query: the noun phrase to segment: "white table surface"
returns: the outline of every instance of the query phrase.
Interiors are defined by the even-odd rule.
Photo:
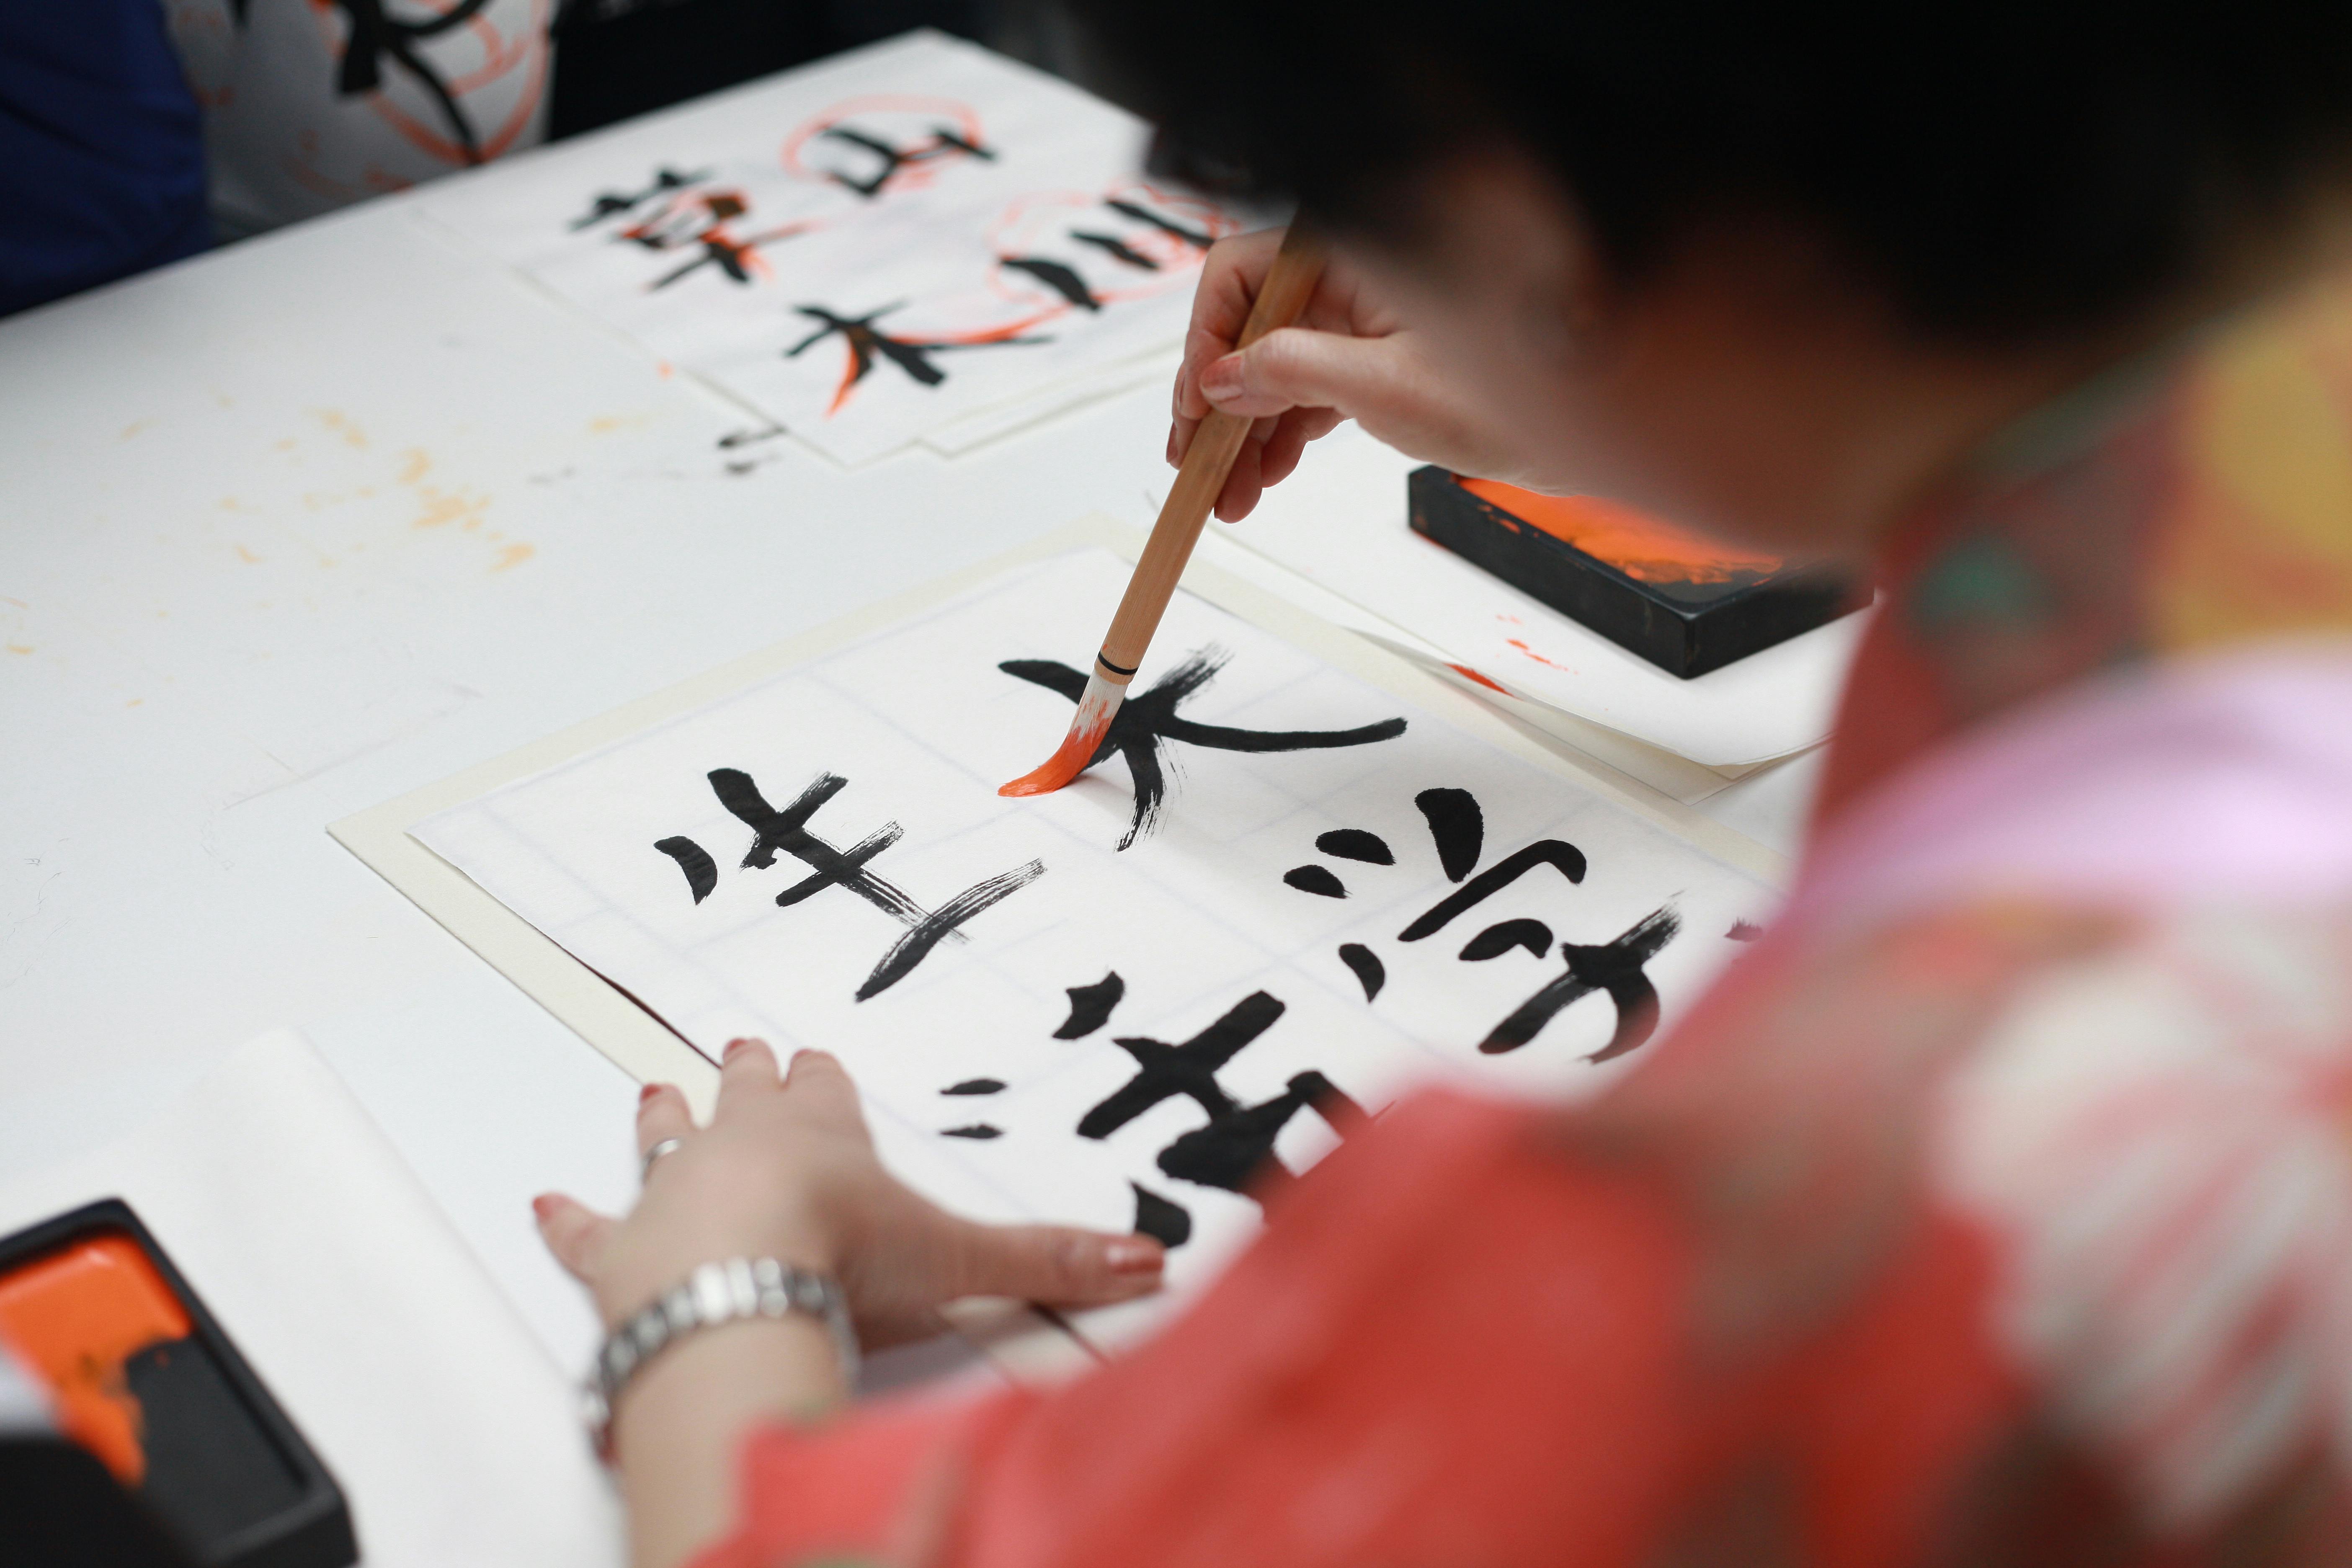
[[[1134,391],[950,460],[920,450],[850,471],[784,439],[722,450],[719,438],[761,422],[446,234],[394,196],[0,322],[0,1176],[64,1159],[152,1116],[240,1041],[278,1025],[299,1026],[344,1077],[560,1361],[583,1360],[593,1325],[531,1234],[528,1196],[551,1185],[616,1205],[635,1181],[626,1142],[635,1086],[328,838],[323,825],[1098,510],[1147,525],[1164,486],[1165,390]],[[1811,768],[1756,774],[1703,807],[1773,848],[1792,847]]]

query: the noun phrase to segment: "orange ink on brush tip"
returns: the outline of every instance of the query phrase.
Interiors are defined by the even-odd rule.
[[[192,1327],[184,1307],[137,1244],[126,1235],[107,1234],[79,1241],[0,1278],[0,1339],[48,1385],[65,1434],[90,1450],[126,1485],[137,1485],[145,1474],[142,1411],[126,1383],[125,1362],[153,1344],[187,1338]]]
[[[1708,540],[1620,504],[1588,496],[1549,497],[1486,479],[1464,479],[1463,488],[1511,515],[1643,583],[1725,583],[1739,573],[1768,574],[1786,565],[1784,557],[1742,550]]]
[[[999,787],[1000,796],[1019,797],[1052,793],[1066,785],[1087,767],[1108,729],[1108,719],[1084,727],[1075,723],[1053,755],[1035,770]]]

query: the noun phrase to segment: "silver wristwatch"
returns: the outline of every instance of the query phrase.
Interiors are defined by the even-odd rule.
[[[738,1258],[698,1266],[678,1285],[621,1323],[603,1342],[583,1390],[583,1415],[600,1456],[609,1454],[611,1416],[619,1394],[632,1376],[664,1348],[694,1331],[749,1318],[782,1319],[796,1311],[820,1319],[831,1332],[845,1381],[854,1384],[860,1352],[843,1291],[835,1279],[772,1258]]]

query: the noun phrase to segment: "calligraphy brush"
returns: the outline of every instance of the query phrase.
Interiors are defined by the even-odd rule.
[[[1066,735],[1058,749],[1037,769],[1000,787],[1000,795],[1024,796],[1051,793],[1069,784],[1094,761],[1117,715],[1205,523],[1253,424],[1252,418],[1212,409],[1198,426],[1104,640]],[[1320,279],[1326,252],[1301,224],[1293,223],[1262,285],[1236,345],[1237,350],[1298,319]]]

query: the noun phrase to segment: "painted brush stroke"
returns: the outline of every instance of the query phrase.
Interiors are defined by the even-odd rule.
[[[654,847],[675,860],[687,879],[694,901],[698,905],[715,889],[717,882],[717,867],[711,857],[690,837],[673,836],[656,841]]]
[[[1087,985],[1065,988],[1070,1002],[1070,1013],[1065,1023],[1054,1031],[1052,1037],[1058,1040],[1076,1040],[1101,1029],[1124,994],[1125,983],[1114,970],[1101,981]]]
[[[1088,768],[1117,753],[1127,762],[1135,795],[1130,826],[1117,847],[1124,850],[1155,825],[1168,793],[1161,755],[1170,742],[1246,753],[1270,753],[1367,745],[1403,735],[1407,722],[1402,716],[1343,731],[1257,731],[1202,723],[1181,717],[1179,706],[1206,687],[1230,660],[1231,655],[1213,647],[1195,651],[1142,693],[1127,698]],[[1087,675],[1056,660],[1014,659],[998,665],[1003,672],[1054,691],[1076,704],[1084,697]]]
[[[1488,1056],[1513,1051],[1527,1044],[1562,1010],[1590,994],[1605,993],[1615,1006],[1618,1020],[1608,1045],[1585,1059],[1596,1064],[1618,1058],[1646,1041],[1657,1026],[1660,1008],[1658,994],[1643,966],[1677,935],[1682,922],[1671,906],[1657,909],[1612,942],[1595,946],[1563,943],[1559,951],[1567,972],[1546,985],[1498,1024],[1478,1048]]]
[[[1376,1000],[1387,980],[1385,966],[1376,953],[1361,943],[1350,942],[1341,944],[1338,951],[1339,956],[1361,984],[1367,1004]]]

